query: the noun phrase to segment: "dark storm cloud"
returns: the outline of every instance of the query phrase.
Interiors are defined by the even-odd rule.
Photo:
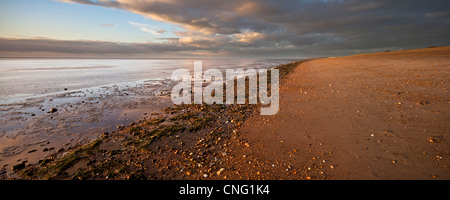
[[[102,42],[94,47],[89,44],[81,42],[90,51],[123,53],[150,51],[162,52],[169,51],[193,51],[220,52],[227,51],[231,55],[296,55],[301,56],[306,54],[329,55],[340,55],[363,52],[368,52],[381,49],[399,49],[449,45],[450,25],[450,0],[380,0],[376,1],[366,0],[240,0],[215,1],[207,0],[143,0],[139,1],[123,0],[108,1],[104,0],[63,0],[67,2],[86,4],[126,10],[157,20],[175,24],[186,30],[177,33],[178,38],[162,39],[163,43],[139,45],[127,44],[115,44]],[[52,49],[44,44],[28,45],[29,49],[19,49],[25,51],[44,49],[51,51]],[[75,53],[84,51],[80,49],[64,49]],[[64,50],[62,46],[57,49]]]

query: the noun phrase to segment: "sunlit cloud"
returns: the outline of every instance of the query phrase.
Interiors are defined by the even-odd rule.
[[[270,0],[232,0],[222,1],[200,0],[141,0],[137,1],[127,0],[58,0],[65,3],[78,4],[121,10],[140,15],[147,19],[152,19],[147,23],[128,21],[131,27],[152,35],[153,43],[142,45],[149,48],[155,53],[155,48],[168,49],[185,53],[190,51],[204,54],[208,53],[228,52],[228,55],[246,55],[253,56],[276,55],[303,55],[308,54],[331,55],[342,55],[358,52],[369,52],[381,49],[400,49],[450,45],[450,28],[450,15],[448,11],[450,1],[442,0],[432,0],[424,2],[423,0],[380,0],[376,1],[366,0],[330,0],[326,1]],[[130,52],[146,52],[147,48],[132,48]],[[114,48],[124,49],[123,44],[115,43]],[[140,46],[127,43],[125,47],[135,47]],[[164,27],[157,26],[155,22],[168,25]],[[167,27],[176,27],[178,30],[171,30]],[[105,27],[115,27],[105,24],[101,25]],[[50,43],[54,42],[45,40]]]
[[[132,25],[132,26],[139,27],[141,31],[155,35],[159,35],[166,32],[166,30],[158,28],[158,27],[152,25],[139,23],[129,21],[128,23]]]
[[[248,30],[245,30],[240,33],[233,34],[233,38],[234,37],[236,41],[246,43],[250,43],[256,40],[260,40],[264,39],[265,35],[262,33],[260,33]]]

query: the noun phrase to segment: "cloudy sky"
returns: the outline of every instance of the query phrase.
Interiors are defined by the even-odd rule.
[[[265,57],[296,58],[314,56],[338,56],[371,52],[450,45],[450,0],[444,0],[216,0],[0,0],[0,57],[20,56],[109,57]]]

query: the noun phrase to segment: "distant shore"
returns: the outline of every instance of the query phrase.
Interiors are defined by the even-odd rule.
[[[448,125],[450,96],[448,92],[449,84],[450,47],[431,48],[393,52],[386,52],[335,58],[327,58],[279,66],[282,75],[280,91],[280,110],[275,116],[261,116],[257,105],[190,105],[174,106],[153,114],[147,119],[119,127],[117,131],[103,133],[101,137],[90,144],[59,151],[35,163],[20,164],[13,166],[15,173],[5,179],[138,179],[291,179],[300,180],[341,179],[450,179],[448,154],[450,150],[449,139],[450,130]]]

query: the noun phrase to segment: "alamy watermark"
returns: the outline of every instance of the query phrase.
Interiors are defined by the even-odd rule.
[[[279,69],[272,69],[270,74],[270,96],[268,92],[268,73],[267,69],[258,69],[258,74],[255,69],[248,69],[244,71],[243,69],[225,69],[226,75],[224,78],[222,71],[215,69],[209,69],[203,72],[202,67],[202,61],[194,61],[194,72],[193,76],[187,69],[177,69],[173,71],[171,78],[174,81],[181,81],[174,86],[171,93],[171,97],[174,104],[191,104],[193,99],[193,104],[200,104],[204,103],[209,104],[245,104],[246,98],[246,78],[248,78],[248,100],[249,104],[257,104],[258,99],[263,106],[261,106],[261,115],[275,115],[279,109]],[[224,100],[224,83],[225,85],[225,103]],[[207,86],[203,87],[203,83],[209,83]],[[237,83],[235,92],[235,78]]]

